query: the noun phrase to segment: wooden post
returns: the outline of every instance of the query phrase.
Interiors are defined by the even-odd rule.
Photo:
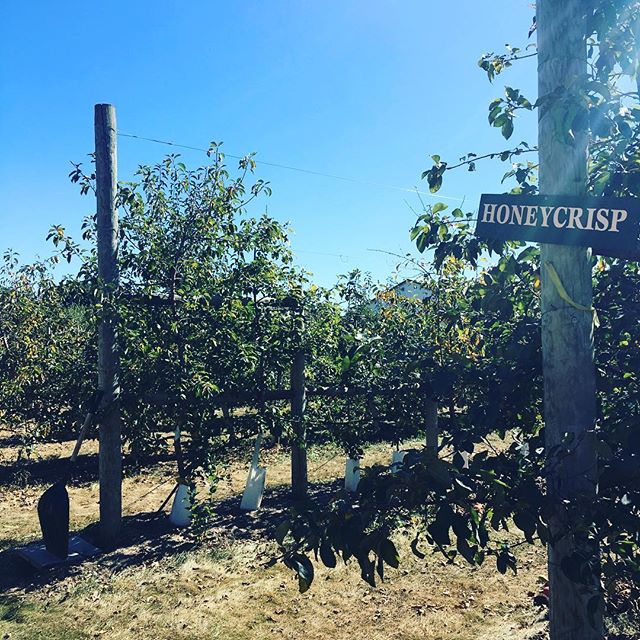
[[[95,106],[95,152],[96,174],[98,272],[104,288],[104,310],[99,327],[98,380],[99,388],[104,392],[99,433],[100,534],[101,545],[107,549],[116,546],[121,526],[122,508],[122,461],[119,368],[119,361],[117,345],[117,316],[111,306],[119,281],[117,260],[118,248],[118,219],[116,203],[117,175],[116,114],[113,105],[99,104]]]
[[[305,373],[305,353],[302,339],[304,323],[301,316],[298,320],[297,335],[298,347],[294,355],[291,372],[291,412],[293,428],[294,441],[292,445],[291,460],[291,481],[293,498],[300,499],[306,497],[308,489],[308,480],[306,438],[306,427],[304,417],[306,402]]]
[[[596,392],[593,353],[593,314],[579,309],[563,300],[549,275],[550,264],[573,301],[590,309],[592,305],[592,272],[589,249],[543,244],[541,250],[542,294],[541,298],[544,386],[544,411],[547,457],[547,488],[550,510],[547,518],[552,537],[558,539],[548,548],[548,566],[550,585],[550,640],[600,640],[603,636],[602,608],[598,569],[587,587],[569,580],[562,568],[563,560],[577,553],[589,558],[597,568],[598,550],[575,525],[596,498],[597,459],[595,449]],[[539,108],[540,193],[550,195],[583,195],[586,189],[587,173],[587,133],[585,125],[573,124],[571,135],[563,135],[557,124],[568,108],[561,98],[576,95],[587,78],[586,33],[586,3],[582,0],[539,0],[536,4],[539,66],[539,96],[541,100],[556,90],[560,95]],[[559,463],[551,450],[565,441],[572,452]]]
[[[437,402],[430,398],[425,398],[425,422],[426,444],[426,449],[427,457],[432,460],[438,458],[438,438],[439,434],[438,427],[438,406]]]

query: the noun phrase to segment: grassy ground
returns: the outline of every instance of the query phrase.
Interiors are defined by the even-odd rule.
[[[170,529],[165,518],[151,515],[172,487],[172,463],[161,463],[127,476],[123,485],[126,518],[124,546],[91,562],[37,576],[10,551],[11,547],[39,536],[35,505],[47,479],[26,488],[0,486],[0,640],[67,640],[97,638],[155,640],[217,639],[234,640],[274,638],[341,639],[523,640],[542,637],[541,612],[533,606],[529,592],[537,590],[536,580],[544,571],[544,554],[541,548],[519,548],[520,569],[517,576],[500,576],[492,565],[473,570],[464,565],[445,565],[437,555],[420,561],[411,554],[406,541],[397,540],[402,559],[400,570],[389,570],[384,584],[374,589],[361,581],[355,564],[330,570],[318,566],[316,581],[308,593],[300,595],[291,572],[280,565],[264,568],[273,548],[267,532],[284,515],[283,503],[289,476],[288,458],[283,451],[270,451],[266,456],[270,493],[265,496],[264,507],[257,515],[239,514],[237,507],[246,476],[246,460],[233,466],[219,489],[220,510],[207,545],[196,546],[186,533]],[[97,485],[89,472],[70,488],[73,528],[81,529],[97,519]],[[334,480],[344,473],[344,459],[338,452],[325,448],[310,451],[310,480],[319,483]],[[364,464],[387,460],[391,449],[378,445],[369,450]],[[70,450],[71,443],[46,449],[43,456],[56,457]],[[12,452],[6,447],[0,450],[0,464],[11,459]],[[87,443],[85,454],[95,452],[95,443]]]

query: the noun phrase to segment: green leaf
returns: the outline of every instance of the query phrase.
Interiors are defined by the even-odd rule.
[[[478,529],[478,541],[481,546],[485,548],[489,541],[489,535],[487,530],[484,524],[481,524]]]
[[[442,180],[441,176],[438,176],[431,181],[429,181],[429,188],[431,193],[436,193],[440,188],[442,184]]]
[[[388,539],[384,539],[380,545],[379,554],[386,563],[390,566],[397,569],[399,565],[400,558],[395,546],[392,541]]]
[[[478,551],[478,547],[476,545],[470,546],[466,540],[462,537],[458,537],[456,547],[461,556],[471,564],[473,564],[475,560],[475,557]]]
[[[439,513],[435,520],[426,528],[435,543],[441,546],[446,546],[450,544],[450,538],[449,531],[451,523],[446,516],[443,516]]]
[[[422,233],[422,234],[418,236],[416,243],[417,250],[421,253],[423,253],[428,245],[428,237],[427,233]]]
[[[426,176],[429,186],[431,193],[437,192],[440,188],[442,184],[442,170],[437,167],[433,167],[432,169],[423,174],[423,177]]]
[[[542,521],[538,520],[536,527],[537,534],[542,544],[545,545],[550,542],[550,533],[548,528]]]
[[[518,105],[528,110],[532,110],[534,108],[533,107],[529,100],[528,100],[522,96],[518,99]]]
[[[383,559],[382,557],[378,557],[376,564],[376,571],[378,574],[381,580],[384,581],[384,564]]]
[[[420,551],[417,547],[419,541],[419,537],[415,537],[410,544],[410,547],[413,554],[420,559],[422,559],[426,558],[426,555]]]
[[[449,488],[452,482],[452,478],[446,463],[441,460],[435,460],[430,462],[427,468],[427,474],[432,477],[435,482],[443,488]]]
[[[488,119],[489,124],[496,126],[500,126],[499,125],[495,125],[496,118],[500,115],[502,111],[502,107],[499,105],[489,110]]]
[[[508,120],[508,116],[506,112],[504,112],[499,115],[493,120],[493,126],[497,128],[503,127],[504,125]]]
[[[519,90],[515,89],[511,88],[513,87],[506,86],[505,88],[505,92],[509,100],[515,102],[519,99],[520,94]]]
[[[619,131],[622,136],[627,139],[631,139],[633,136],[633,130],[625,120],[621,117],[617,117],[615,121]]]
[[[319,554],[322,561],[325,566],[329,568],[335,568],[337,564],[336,558],[334,553],[328,540],[324,540],[320,547]]]
[[[274,533],[274,537],[278,544],[282,546],[285,538],[289,531],[291,523],[287,520],[280,523],[276,529]]]
[[[292,556],[289,560],[290,566],[295,570],[298,575],[299,590],[301,594],[305,592],[310,588],[314,578],[314,571],[312,563],[307,556],[297,553]]]
[[[432,214],[436,214],[447,209],[448,209],[448,205],[445,204],[441,202],[439,202],[432,206]]]
[[[358,563],[361,569],[361,578],[374,588],[376,586],[375,577],[375,565],[374,561],[370,560],[367,554],[362,554],[357,557]]]
[[[528,511],[519,511],[513,516],[514,524],[525,534],[525,538],[531,543],[533,542],[533,537],[536,531],[537,519]]]
[[[501,130],[502,134],[505,138],[505,139],[509,139],[513,133],[514,127],[512,118],[508,117],[503,125]]]

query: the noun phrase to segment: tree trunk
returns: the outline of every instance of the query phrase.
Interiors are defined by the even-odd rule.
[[[592,308],[592,274],[590,250],[583,248],[542,244],[541,250],[542,298],[542,344],[544,379],[544,411],[547,457],[547,488],[549,503],[547,518],[552,537],[548,552],[548,566],[550,586],[550,640],[598,640],[603,637],[602,604],[599,586],[598,547],[576,526],[588,520],[588,510],[596,498],[597,461],[594,438],[596,411],[595,370],[593,356],[593,313],[579,310],[563,300],[549,276],[550,267],[554,268],[572,301],[588,308]],[[585,2],[581,0],[538,0],[537,5],[537,23],[539,62],[539,98],[558,92],[549,104],[543,102],[539,111],[540,193],[550,195],[582,195],[586,192],[587,169],[587,131],[576,123],[571,126],[573,135],[563,135],[558,126],[572,98],[583,84],[587,75]],[[585,586],[567,578],[565,570],[574,565],[579,555],[590,563],[592,571]],[[569,451],[560,464],[554,448],[564,443]]]

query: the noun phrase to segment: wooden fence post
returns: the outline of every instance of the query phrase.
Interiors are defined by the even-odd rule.
[[[297,499],[306,497],[308,490],[308,480],[306,438],[306,428],[304,416],[306,405],[305,370],[305,353],[303,343],[303,334],[304,322],[302,316],[298,319],[297,336],[298,346],[293,358],[291,373],[291,411],[294,439],[291,454],[291,481],[293,497]]]
[[[119,361],[117,343],[117,316],[112,306],[119,279],[117,259],[118,251],[118,217],[116,204],[117,172],[116,113],[113,105],[99,104],[95,106],[95,144],[98,270],[104,289],[103,312],[98,331],[99,348],[98,355],[98,386],[104,392],[99,432],[100,543],[107,549],[115,546],[120,532],[122,515],[122,458],[119,371]]]
[[[437,402],[430,398],[425,398],[425,422],[426,444],[426,449],[427,457],[432,460],[438,458],[438,438],[439,434],[438,427],[438,406]]]
[[[550,508],[547,520],[554,543],[548,547],[548,566],[550,586],[550,640],[599,640],[603,637],[602,602],[598,571],[598,546],[587,538],[588,524],[580,521],[596,497],[597,461],[595,446],[596,394],[593,348],[593,317],[591,312],[577,309],[564,301],[548,273],[554,269],[566,291],[575,303],[587,309],[592,308],[592,272],[589,249],[578,247],[542,244],[540,257],[542,278],[541,310],[544,387],[544,411],[547,457],[547,492]],[[539,182],[541,195],[584,195],[587,183],[587,124],[576,121],[567,124],[567,131],[561,131],[556,123],[565,121],[569,106],[578,102],[587,77],[586,12],[591,4],[580,0],[540,0],[536,3],[538,44],[538,91],[540,100],[551,97],[539,107]],[[562,568],[566,563],[574,562],[577,556],[591,561],[594,572],[585,585],[572,581]],[[568,446],[570,450],[561,461],[553,453],[556,446]]]

